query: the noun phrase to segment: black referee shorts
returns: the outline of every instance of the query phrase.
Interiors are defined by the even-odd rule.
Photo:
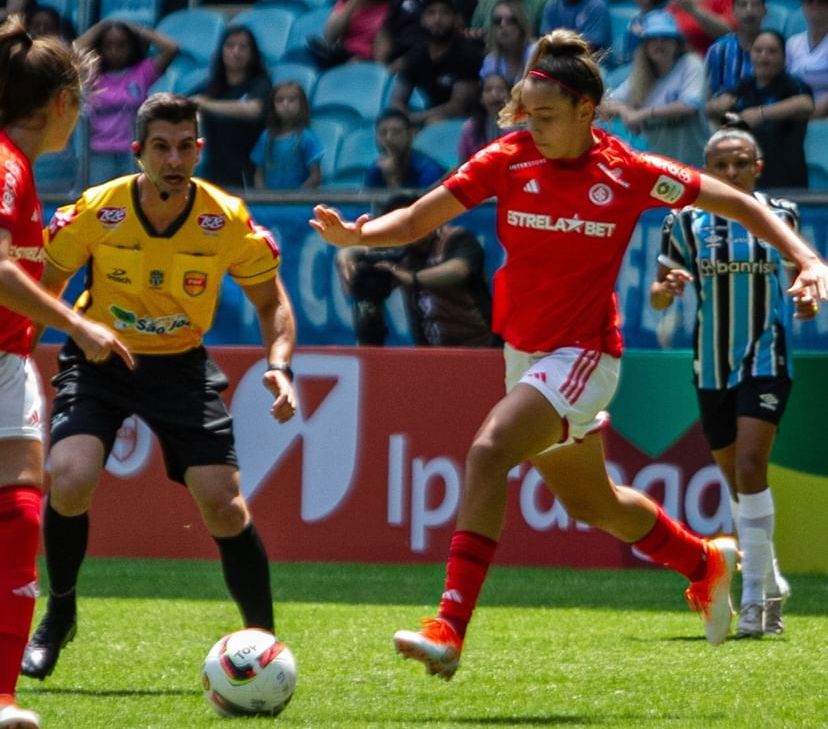
[[[737,418],[742,417],[750,417],[778,425],[784,413],[790,393],[792,381],[786,377],[770,377],[748,378],[731,389],[697,389],[703,431],[712,450],[718,450],[728,446],[735,442],[737,433]]]
[[[191,466],[227,464],[237,466],[231,416],[219,394],[228,387],[227,378],[202,346],[183,353],[167,355],[137,355],[137,367],[131,372],[119,357],[113,356],[104,364],[91,364],[70,338],[59,352],[59,373],[51,380],[57,391],[53,404],[51,422],[51,444],[73,435],[84,434],[97,437],[104,444],[105,458],[109,455],[122,422],[128,416],[137,415],[147,423],[160,442],[168,475],[172,480],[183,483],[185,470]]]

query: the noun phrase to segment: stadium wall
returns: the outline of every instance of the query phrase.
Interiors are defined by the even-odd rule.
[[[300,404],[296,419],[281,427],[269,415],[269,397],[260,383],[265,364],[259,347],[215,347],[212,351],[232,382],[226,395],[235,420],[243,486],[273,561],[443,562],[461,489],[466,449],[481,419],[502,393],[503,365],[498,351],[402,348],[300,347],[294,360]],[[626,354],[620,389],[612,407],[612,426],[604,433],[610,472],[615,479],[651,493],[702,536],[730,530],[729,509],[718,470],[712,463],[698,425],[689,353],[632,351]],[[215,550],[185,489],[167,480],[156,441],[142,421],[129,418],[121,430],[92,509],[91,555],[163,558],[216,558]],[[796,357],[798,377],[774,455],[771,475],[777,506],[778,553],[785,572],[828,572],[828,465],[823,442],[828,354],[805,354]],[[632,549],[572,519],[544,488],[535,471],[524,465],[510,473],[508,517],[497,562],[505,564],[619,568],[646,564]],[[56,347],[42,346],[35,357],[45,380],[55,373]]]

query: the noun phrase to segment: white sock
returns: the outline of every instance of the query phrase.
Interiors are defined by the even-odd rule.
[[[739,502],[732,497],[731,495],[730,500],[730,505],[732,525],[732,530],[734,535],[738,535]]]
[[[772,545],[774,525],[774,506],[770,490],[768,487],[760,493],[739,495],[739,509],[738,530],[740,547],[742,552],[742,593],[741,604],[764,603],[768,574],[773,570],[773,550]]]

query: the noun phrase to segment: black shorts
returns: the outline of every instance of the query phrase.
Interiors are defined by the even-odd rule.
[[[130,371],[118,356],[113,356],[104,364],[90,364],[75,343],[70,338],[59,352],[59,373],[51,380],[57,391],[53,404],[51,422],[51,444],[72,435],[85,434],[100,438],[108,458],[123,419],[134,414],[143,419],[160,441],[168,477],[183,484],[185,470],[191,466],[226,464],[238,466],[231,417],[220,395],[228,386],[226,377],[204,348],[199,347],[183,353],[168,355],[137,355],[137,369]]]
[[[742,417],[754,418],[778,425],[784,413],[793,381],[786,377],[773,377],[747,378],[735,387],[728,389],[696,389],[700,409],[702,426],[707,440],[712,450],[718,450],[735,443],[737,431],[737,418]]]

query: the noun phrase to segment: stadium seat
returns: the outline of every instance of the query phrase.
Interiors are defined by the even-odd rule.
[[[264,61],[265,65],[271,65],[280,61],[284,53],[291,26],[295,19],[295,15],[290,9],[284,9],[281,5],[277,7],[254,7],[239,13],[230,21],[230,26],[245,26],[252,32],[255,37]]]
[[[294,81],[298,82],[305,92],[309,100],[312,98],[312,94],[318,77],[318,72],[316,68],[307,64],[299,63],[284,62],[275,64],[267,68],[273,85],[288,81]]]
[[[180,75],[198,67],[208,67],[218,45],[225,27],[224,16],[219,12],[202,8],[194,8],[175,11],[163,17],[157,25],[157,30],[174,38],[180,44],[180,51],[170,66]]]
[[[335,173],[337,157],[342,141],[348,132],[348,128],[341,123],[334,120],[320,119],[311,122],[311,129],[319,139],[324,150],[324,155],[321,162],[321,169],[323,182],[333,180]]]
[[[611,91],[619,86],[626,80],[630,73],[632,66],[631,62],[609,70],[602,68],[604,84],[607,91]]]
[[[809,189],[816,189],[823,190],[828,189],[828,120],[812,120],[808,123],[804,143],[805,154],[808,165],[809,183]]]
[[[447,170],[453,170],[458,164],[457,150],[464,119],[445,119],[425,126],[414,138],[413,147],[431,157]]]
[[[162,5],[162,0],[100,0],[100,17],[123,20],[149,26],[155,26],[161,13]]]
[[[322,6],[296,17],[292,24],[282,58],[283,61],[301,62],[313,65],[314,60],[307,48],[307,39],[314,35],[320,35],[330,12],[330,7]]]
[[[198,70],[184,67],[180,70],[170,65],[165,71],[160,78],[155,81],[149,88],[149,93],[175,92],[176,88],[176,84],[183,72],[186,73],[190,70]]]
[[[786,6],[769,1],[766,5],[766,15],[762,22],[762,28],[773,30],[785,34],[786,26],[788,20],[789,10]]]
[[[209,78],[209,68],[205,66],[197,68],[194,68],[181,74],[176,76],[173,87],[175,93],[183,95],[190,95],[194,93],[205,85]]]
[[[626,29],[630,21],[640,10],[636,5],[630,4],[618,4],[610,3],[609,8],[611,29],[612,45],[608,60],[608,65],[612,66],[622,62],[622,47]]]
[[[381,110],[389,73],[383,64],[372,62],[358,62],[345,64],[325,71],[318,78],[311,102],[313,118],[335,118],[355,124],[362,122],[373,122]]]
[[[362,186],[366,169],[376,160],[378,155],[373,128],[366,126],[350,132],[342,141],[337,158],[333,177],[325,187],[353,187],[358,188]]]
[[[427,94],[421,88],[414,88],[408,102],[409,109],[413,111],[422,111],[428,108],[430,104]],[[390,107],[397,75],[392,75],[389,79],[383,96],[382,109]]]
[[[789,11],[785,27],[784,34],[787,38],[807,30],[807,23],[800,7],[797,7]]]

